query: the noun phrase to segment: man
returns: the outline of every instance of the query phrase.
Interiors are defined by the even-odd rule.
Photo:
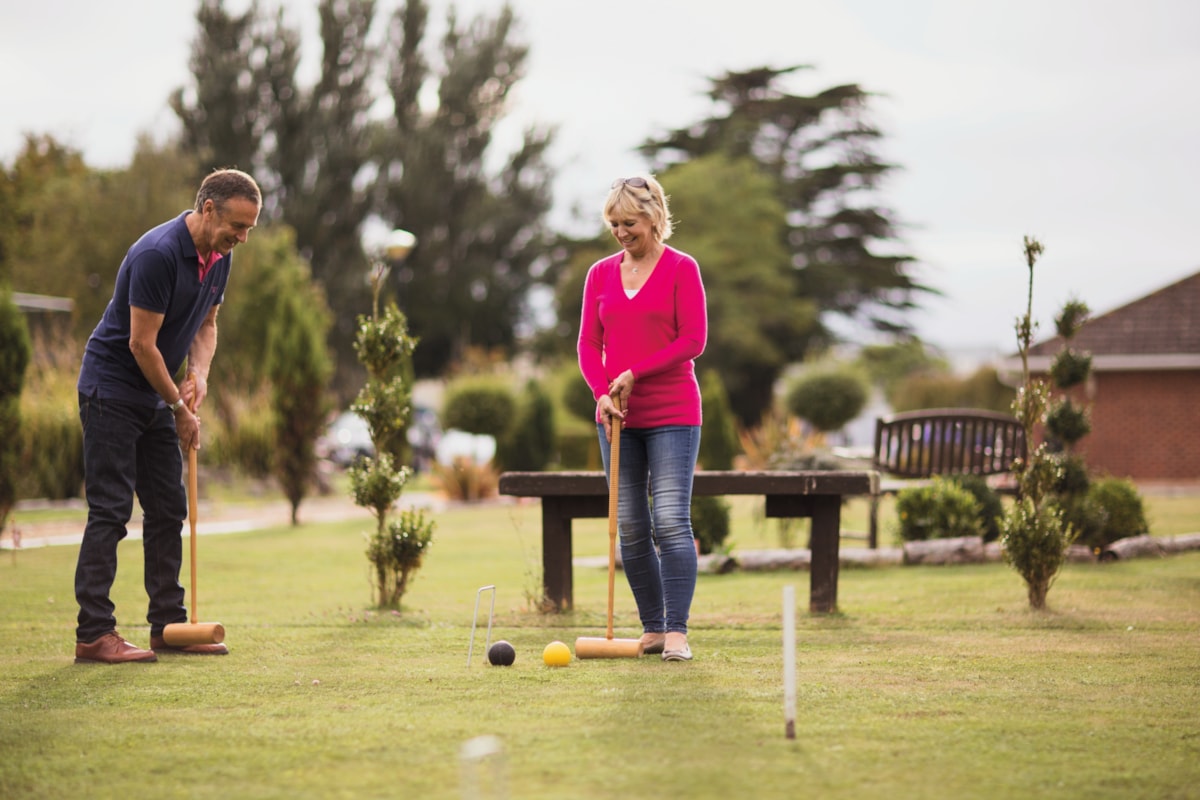
[[[156,662],[156,651],[218,656],[229,652],[223,643],[170,647],[161,637],[165,625],[188,621],[179,577],[182,561],[181,528],[187,512],[181,448],[200,447],[200,422],[195,413],[207,394],[207,379],[217,340],[216,319],[231,269],[231,252],[256,225],[262,202],[260,189],[250,176],[233,168],[214,171],[200,185],[194,208],[144,234],[129,250],[120,266],[112,299],[87,343],[78,382],[88,517],[77,563],[75,590],[79,606],[75,663]],[[149,598],[150,649],[140,649],[118,635],[110,591],[116,575],[118,542],[126,536],[135,494],[143,511],[144,585]],[[175,378],[186,360],[188,373],[177,385]]]

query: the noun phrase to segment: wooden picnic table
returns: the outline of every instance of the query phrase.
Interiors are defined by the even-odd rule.
[[[878,492],[878,477],[874,471],[696,471],[692,493],[703,496],[764,495],[767,518],[812,518],[809,610],[820,614],[837,611],[841,503],[848,497]],[[560,610],[573,608],[572,520],[578,518],[608,517],[607,479],[600,471],[575,471],[571,472],[504,472],[499,478],[499,492],[504,495],[540,498],[542,513],[542,561],[545,598]]]

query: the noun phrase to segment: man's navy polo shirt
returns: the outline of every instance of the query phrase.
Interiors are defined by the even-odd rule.
[[[190,211],[148,231],[130,248],[119,269],[113,297],[87,343],[77,386],[80,394],[153,407],[163,402],[143,374],[129,347],[131,306],[165,315],[155,343],[163,356],[168,372],[174,375],[182,365],[196,335],[211,309],[223,301],[231,266],[231,253],[219,258],[201,281],[199,275],[199,258],[185,220]]]

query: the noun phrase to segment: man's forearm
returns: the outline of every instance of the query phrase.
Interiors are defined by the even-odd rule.
[[[179,393],[172,377],[169,373],[161,354],[156,348],[148,349],[135,347],[131,349],[141,371],[153,388],[168,405],[178,399]]]
[[[212,317],[203,324],[194,339],[188,354],[188,372],[194,373],[207,382],[208,377],[217,343],[217,330],[215,317]]]

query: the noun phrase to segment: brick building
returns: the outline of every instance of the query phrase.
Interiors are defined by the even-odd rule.
[[[1076,390],[1076,400],[1089,406],[1093,430],[1079,442],[1079,450],[1094,473],[1129,478],[1138,482],[1193,484],[1200,481],[1200,272],[1088,321],[1070,343],[1074,349],[1092,354],[1092,374],[1086,385]],[[1058,336],[1032,346],[1030,356],[1030,372],[1045,378],[1052,359],[1064,344]],[[1021,364],[1019,356],[1009,356],[1000,369],[1018,384]]]

